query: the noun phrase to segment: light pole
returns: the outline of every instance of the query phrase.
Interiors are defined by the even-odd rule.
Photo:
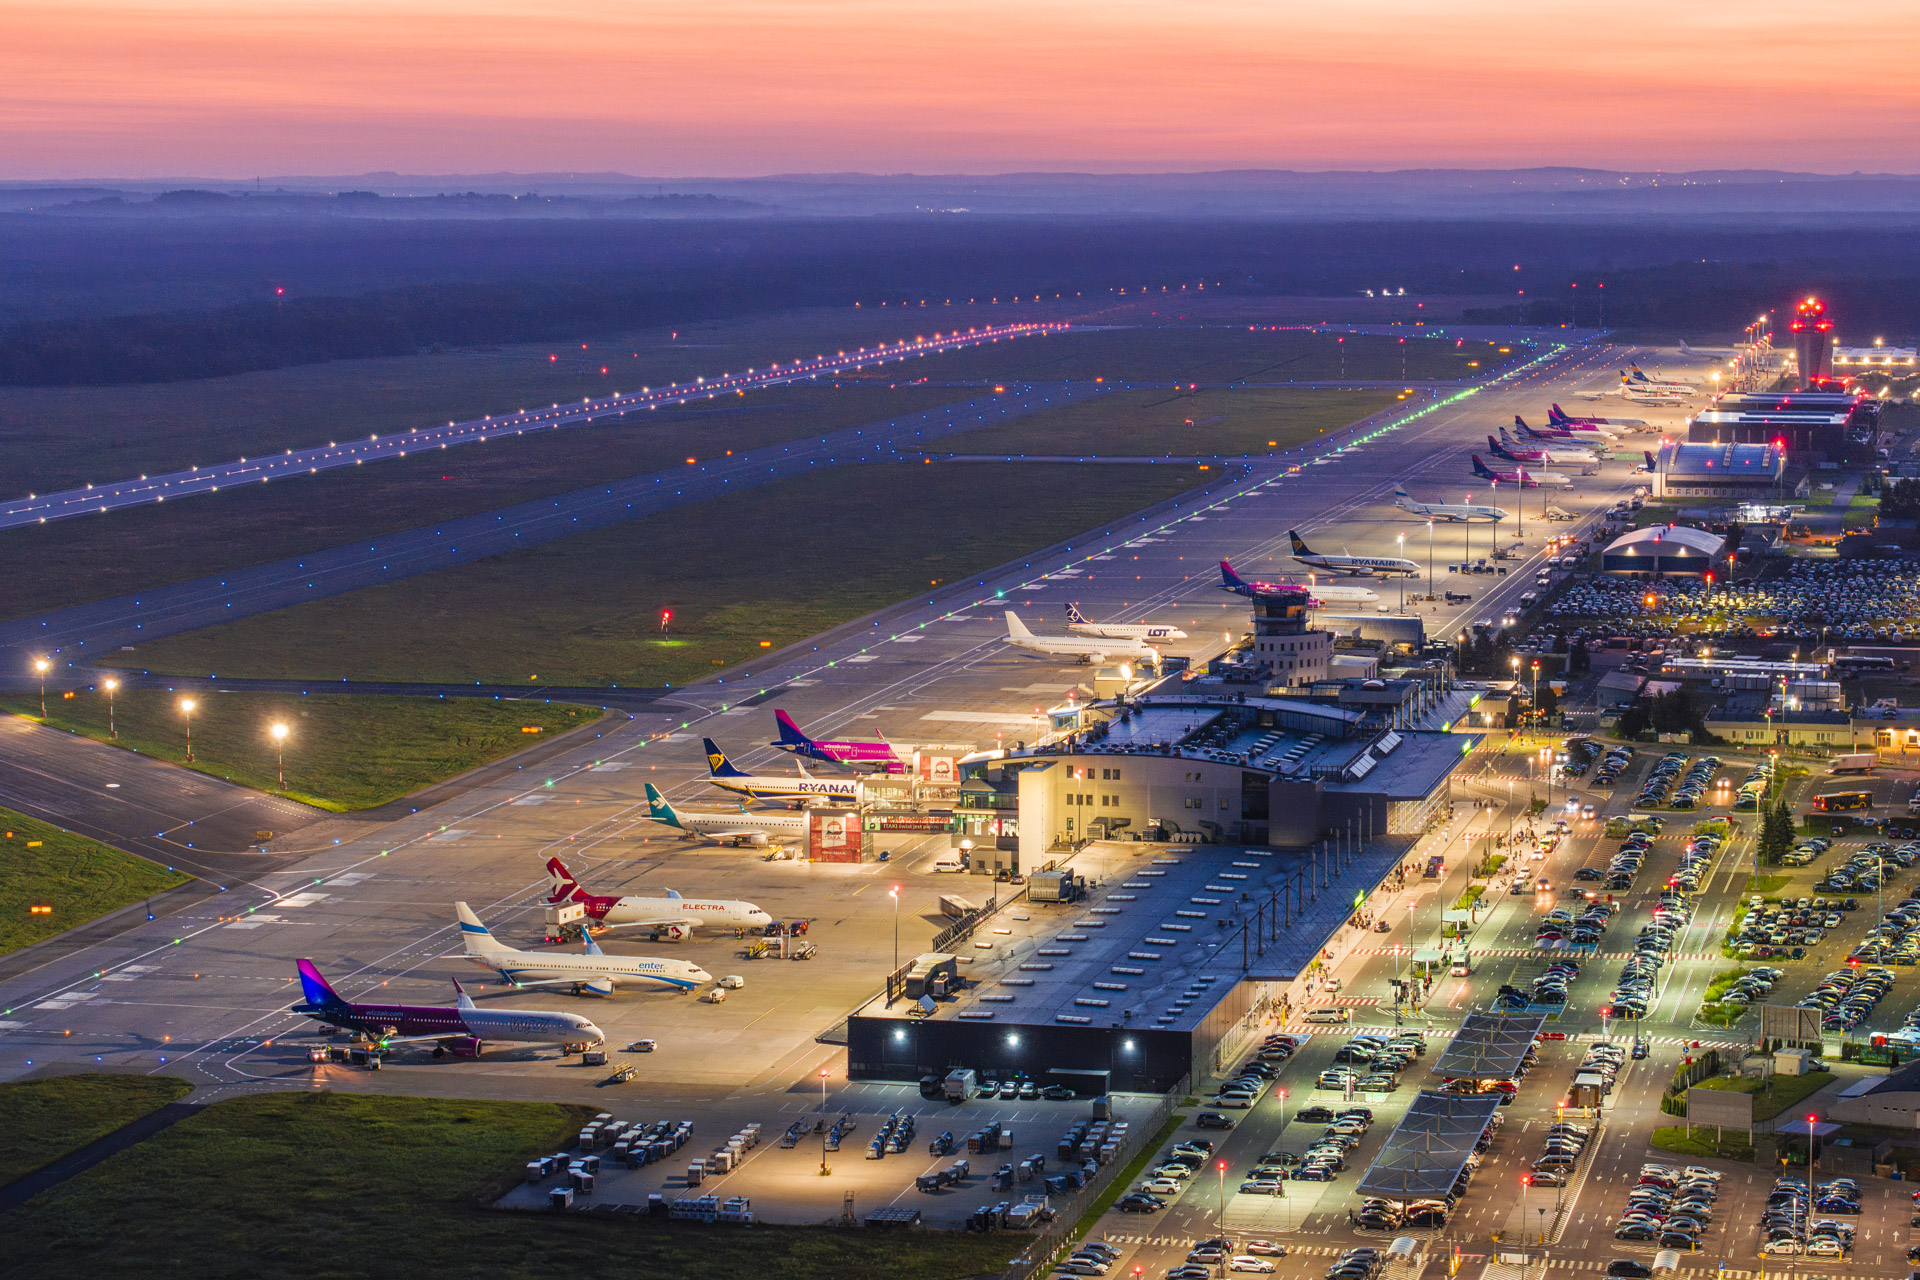
[[[277,757],[278,785],[281,790],[285,790],[284,759],[284,743],[289,731],[287,725],[283,723],[274,723],[270,729],[270,733],[276,744]]]
[[[1436,594],[1435,585],[1434,555],[1434,520],[1430,517],[1427,522],[1427,526],[1429,533],[1429,590],[1428,597],[1429,601],[1433,600]]]
[[[45,658],[36,658],[33,664],[34,670],[39,677],[40,697],[40,713],[43,720],[47,717],[45,691],[46,675],[51,665],[49,660]]]
[[[827,1159],[827,1127],[825,1122],[828,1069],[824,1067],[819,1072],[821,1088],[821,1105],[819,1125],[821,1136],[821,1153],[820,1176],[829,1176],[830,1168]]]
[[[1216,1165],[1220,1192],[1220,1200],[1219,1217],[1217,1223],[1217,1230],[1224,1234],[1224,1212],[1226,1201],[1226,1194],[1224,1188],[1224,1178],[1228,1163],[1221,1159]]]
[[[181,699],[179,706],[185,723],[186,743],[186,761],[190,763],[194,760],[191,743],[191,715],[197,705],[193,699]]]
[[[893,901],[893,932],[894,972],[897,973],[899,968],[899,936],[898,932],[899,920],[898,910],[899,906],[900,885],[894,885],[890,890],[890,896]]]
[[[114,719],[114,706],[115,694],[119,685],[119,680],[112,678],[108,678],[102,683],[109,699],[109,735],[110,739],[117,737]]]
[[[1403,575],[1398,581],[1399,593],[1399,611],[1404,614],[1404,585],[1405,579]],[[1399,558],[1404,559],[1404,547],[1405,535],[1402,531],[1396,535]]]

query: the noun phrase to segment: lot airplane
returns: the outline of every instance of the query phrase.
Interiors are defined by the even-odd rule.
[[[1580,446],[1575,442],[1563,442],[1573,447],[1558,448],[1542,443],[1525,443],[1514,440],[1502,427],[1499,440],[1488,437],[1490,451],[1496,456],[1512,461],[1539,464],[1561,464],[1584,465],[1598,460],[1594,451]]]
[[[1311,606],[1371,604],[1379,600],[1378,594],[1370,589],[1356,586],[1316,584],[1310,575],[1307,583],[1298,583],[1282,579],[1275,582],[1250,582],[1240,577],[1232,568],[1229,561],[1223,559],[1220,563],[1223,590],[1251,598],[1280,591],[1300,591],[1308,593]]]
[[[1578,416],[1569,415],[1556,402],[1550,405],[1548,424],[1562,426],[1590,425],[1603,428],[1643,428],[1649,425],[1645,420],[1630,418]]]
[[[1177,627],[1161,624],[1092,623],[1082,615],[1075,604],[1069,603],[1067,610],[1068,629],[1076,634],[1115,639],[1135,639],[1145,641],[1187,638],[1187,633]]]
[[[1471,455],[1474,474],[1483,479],[1526,487],[1566,488],[1571,486],[1572,480],[1563,474],[1550,472],[1532,473],[1519,466],[1512,470],[1496,471],[1488,468],[1477,454]]]
[[[1510,514],[1500,507],[1468,504],[1444,504],[1422,503],[1413,501],[1403,487],[1395,487],[1395,505],[1398,509],[1423,517],[1460,522],[1476,520],[1501,521]]]
[[[706,737],[704,743],[710,770],[709,783],[747,798],[801,801],[817,798],[858,803],[864,790],[859,779],[815,778],[796,762],[797,776],[775,775],[751,775],[735,767],[713,740]]]
[[[809,820],[805,814],[783,813],[751,813],[742,809],[726,812],[680,810],[669,803],[652,783],[645,784],[651,819],[680,831],[687,839],[703,838],[765,849],[772,837],[803,841],[807,837]]]
[[[1537,438],[1574,440],[1596,446],[1610,444],[1615,438],[1612,429],[1577,420],[1554,421],[1550,418],[1545,426],[1538,428],[1531,427],[1521,416],[1515,414],[1514,425],[1517,430]]]
[[[1629,365],[1629,373],[1622,375],[1652,389],[1677,391],[1683,393],[1692,393],[1698,389],[1699,384],[1691,380],[1668,378],[1656,379],[1647,374],[1637,365]]]
[[[745,901],[687,898],[670,889],[664,897],[594,895],[582,888],[559,857],[550,857],[546,865],[553,888],[547,904],[578,902],[594,925],[609,928],[637,927],[654,929],[657,939],[680,941],[696,928],[765,930],[773,918],[756,905]]]
[[[1289,530],[1293,559],[1318,569],[1350,576],[1419,576],[1423,571],[1414,561],[1400,558],[1356,556],[1344,553],[1338,555],[1313,552],[1295,530]]]
[[[767,745],[793,754],[832,763],[856,767],[864,765],[880,766],[890,772],[899,772],[904,768],[906,759],[894,745],[882,740],[849,740],[833,741],[815,740],[804,733],[786,712],[776,709],[774,713],[779,732],[779,740]]]
[[[1157,667],[1161,661],[1158,652],[1138,638],[1105,638],[1081,635],[1054,637],[1035,636],[1013,611],[1006,611],[1005,616],[1007,631],[1006,642],[1018,648],[1044,655],[1078,658],[1083,663],[1098,665],[1114,660],[1149,663]]]
[[[529,953],[499,943],[464,901],[454,904],[468,957],[516,987],[555,986],[568,987],[576,994],[612,995],[618,986],[646,986],[685,992],[712,981],[711,975],[690,962],[653,957],[608,956],[588,937],[583,954],[555,952]]]
[[[591,1020],[573,1013],[554,1011],[480,1009],[454,979],[457,1004],[453,1007],[354,1003],[340,997],[308,958],[296,961],[305,1000],[288,1011],[377,1040],[381,1047],[406,1043],[437,1042],[434,1053],[479,1058],[487,1041],[541,1044],[597,1044],[605,1042],[604,1033]]]

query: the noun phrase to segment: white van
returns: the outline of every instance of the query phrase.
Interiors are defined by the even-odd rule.
[[[1345,1023],[1351,1021],[1351,1010],[1345,1007],[1333,1006],[1318,1006],[1306,1011],[1303,1020],[1310,1023]]]
[[[937,855],[932,868],[935,873],[959,873],[966,871],[966,862],[962,852],[956,849],[950,849]]]

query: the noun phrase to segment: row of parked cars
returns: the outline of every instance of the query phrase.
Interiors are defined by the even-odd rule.
[[[1850,854],[1845,862],[1830,869],[1816,884],[1816,892],[1826,894],[1873,893],[1883,889],[1886,879],[1886,863],[1903,864],[1891,853],[1881,854],[1864,847]],[[1807,845],[1822,843],[1825,838],[1814,838],[1803,843]],[[1896,849],[1906,849],[1905,844]]]
[[[1241,1252],[1235,1253],[1235,1243],[1224,1236],[1196,1240],[1184,1262],[1168,1270],[1167,1280],[1211,1280],[1216,1275],[1214,1268],[1221,1267],[1231,1273],[1272,1274],[1276,1267],[1269,1259],[1287,1254],[1285,1247],[1272,1241],[1256,1239],[1245,1242]]]
[[[1277,1076],[1280,1069],[1300,1047],[1301,1037],[1284,1034],[1267,1036],[1260,1048],[1235,1076],[1223,1085],[1213,1100],[1215,1105],[1226,1108],[1249,1109],[1255,1104]]]
[[[1854,1224],[1840,1219],[1861,1214],[1859,1185],[1851,1178],[1838,1178],[1819,1184],[1810,1196],[1806,1180],[1782,1175],[1776,1182],[1764,1205],[1760,1221],[1761,1251],[1763,1255],[1844,1258],[1851,1250],[1855,1232]]]
[[[1592,1136],[1590,1127],[1573,1122],[1559,1121],[1549,1126],[1542,1137],[1542,1153],[1534,1160],[1529,1177],[1530,1185],[1540,1187],[1561,1187],[1566,1185]]]
[[[1770,904],[1757,894],[1748,899],[1746,915],[1738,920],[1729,938],[1741,958],[1768,958],[1777,955],[1803,959],[1807,947],[1818,945],[1826,939],[1828,932],[1844,923],[1844,901],[1824,897],[1795,899],[1783,898]]]
[[[1584,905],[1577,915],[1568,907],[1556,907],[1548,912],[1536,929],[1536,946],[1544,948],[1563,946],[1577,948],[1591,948],[1596,946],[1614,916],[1620,911],[1619,903],[1596,900]]]
[[[1602,883],[1607,890],[1617,892],[1629,890],[1652,846],[1654,838],[1650,833],[1639,831],[1627,835],[1604,869],[1582,867],[1575,872],[1574,880]]]
[[[1909,896],[1889,910],[1883,919],[1870,928],[1860,944],[1853,949],[1851,959],[1857,963],[1870,961],[1900,964],[1914,963],[1916,955],[1920,955],[1920,897]]]
[[[1669,880],[1669,887],[1677,888],[1689,893],[1698,892],[1702,883],[1710,873],[1712,858],[1723,842],[1722,837],[1712,832],[1700,832],[1683,843],[1675,873]]]
[[[1691,918],[1692,908],[1685,896],[1677,892],[1667,892],[1654,909],[1654,919],[1637,934],[1632,954],[1623,964],[1621,974],[1607,1001],[1614,1017],[1642,1017],[1649,1011],[1655,999],[1658,975],[1679,934]]]
[[[1843,1033],[1852,1031],[1868,1018],[1880,999],[1891,989],[1895,976],[1892,970],[1879,966],[1869,966],[1863,969],[1842,969],[1828,973],[1811,993],[1796,1002],[1796,1007],[1822,1010],[1822,1032]]]
[[[1496,991],[1494,1002],[1495,1010],[1505,1012],[1520,1012],[1535,1006],[1564,1007],[1568,996],[1569,985],[1580,973],[1580,963],[1568,958],[1560,958],[1549,964],[1544,972],[1533,979],[1527,988],[1522,988],[1509,983],[1502,983]]]
[[[1694,809],[1704,796],[1722,762],[1719,757],[1708,755],[1688,763],[1690,757],[1680,752],[1669,752],[1655,763],[1643,784],[1636,800],[1636,807],[1666,806],[1677,809]]]
[[[1696,1251],[1701,1237],[1710,1229],[1721,1174],[1699,1165],[1679,1170],[1659,1163],[1643,1163],[1635,1187],[1630,1191],[1627,1204],[1615,1226],[1615,1239],[1656,1242],[1663,1249]]]

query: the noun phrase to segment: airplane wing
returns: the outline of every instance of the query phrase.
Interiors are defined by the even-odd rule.
[[[604,928],[611,929],[634,927],[651,927],[655,928],[679,925],[691,927],[702,922],[682,916],[675,916],[648,920],[628,921],[604,926]]]
[[[383,1037],[378,1040],[378,1044],[385,1046],[413,1043],[438,1042],[449,1040],[461,1040],[471,1038],[470,1033],[460,1032],[444,1032],[440,1033],[401,1037]]]

